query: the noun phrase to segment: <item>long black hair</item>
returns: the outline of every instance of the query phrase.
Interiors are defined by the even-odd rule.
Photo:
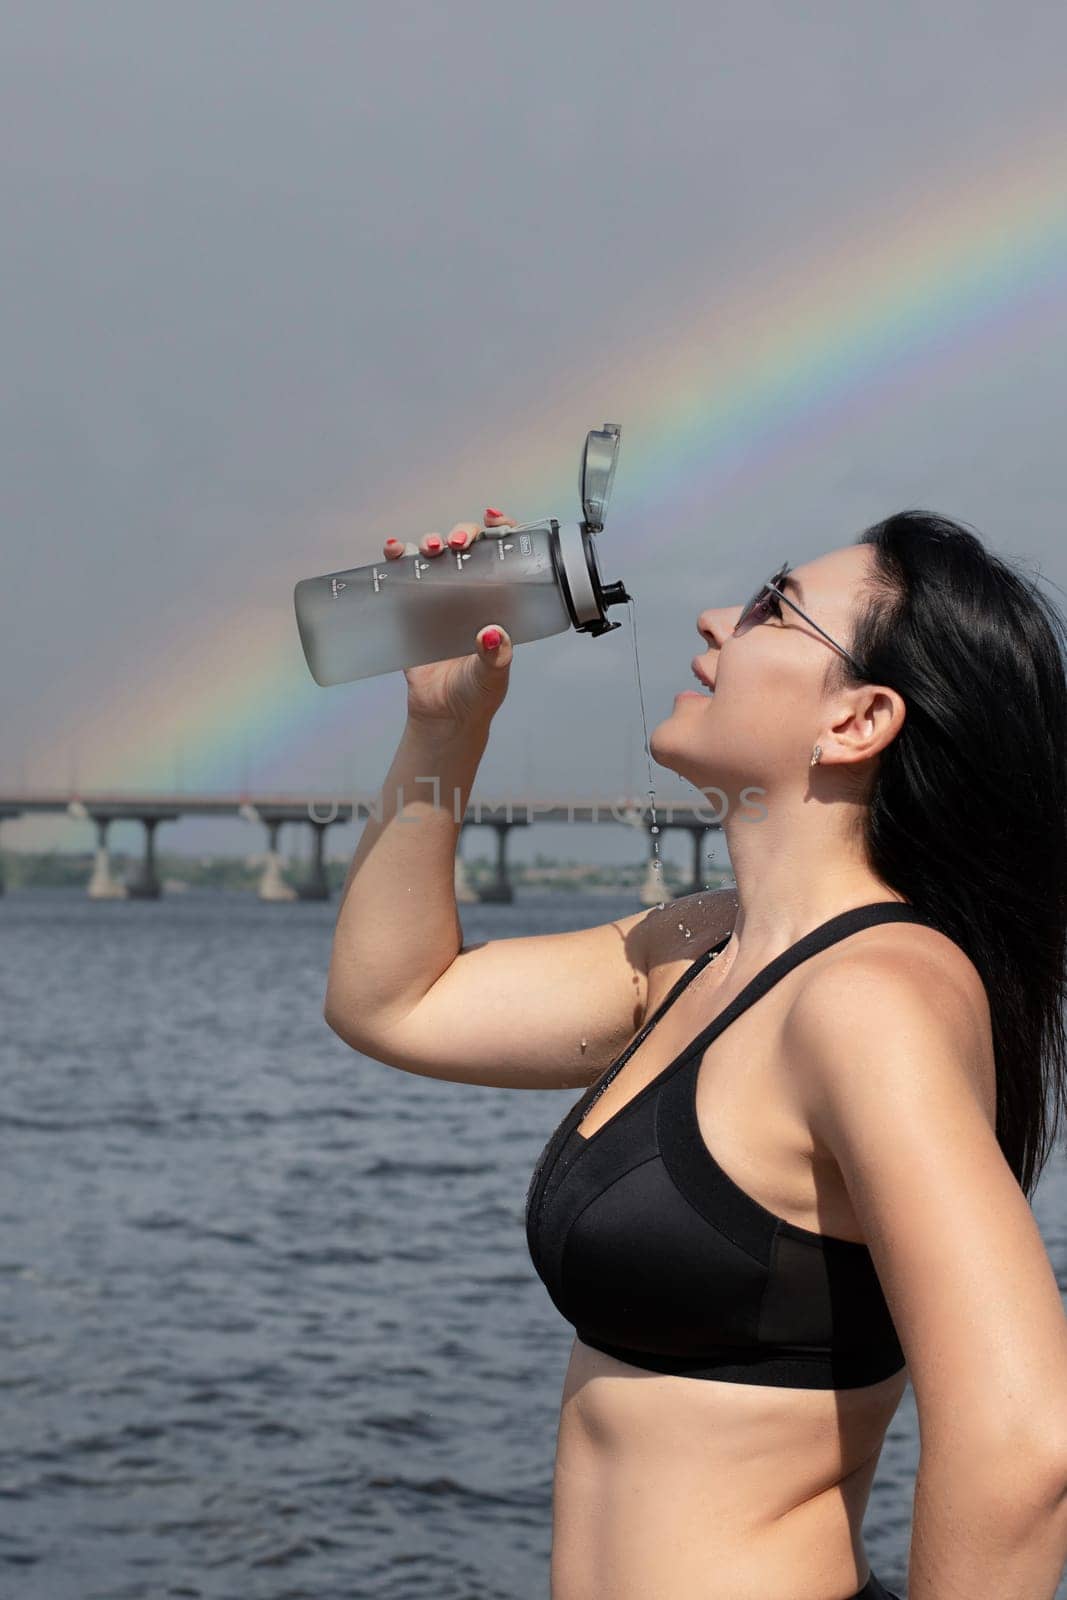
[[[991,1014],[997,1085],[996,1137],[1028,1200],[1053,1146],[1067,1099],[1067,1045],[1063,1013],[1067,956],[1067,626],[1059,609],[1021,571],[988,550],[970,529],[925,510],[905,510],[867,528],[854,543],[872,547],[874,559],[856,611],[851,650],[866,669],[866,681],[892,686],[906,702],[905,723],[878,759],[864,824],[867,855],[872,869],[967,953],[984,982]],[[827,668],[827,690],[859,681],[849,663],[835,652]]]

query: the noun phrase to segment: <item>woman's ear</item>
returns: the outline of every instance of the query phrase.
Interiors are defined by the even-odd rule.
[[[831,762],[857,762],[870,759],[891,743],[903,726],[906,715],[905,703],[900,695],[885,686],[865,685],[845,696],[839,715],[831,722],[829,737],[821,740],[824,762],[828,756]]]

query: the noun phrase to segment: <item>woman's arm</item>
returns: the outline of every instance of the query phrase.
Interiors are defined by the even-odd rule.
[[[392,1021],[408,1014],[452,963],[463,943],[454,889],[455,851],[459,828],[478,767],[489,738],[489,718],[439,736],[424,725],[408,721],[380,793],[380,817],[368,817],[343,886],[330,959],[324,1010],[329,1026],[349,1037],[379,1035]]]
[[[729,932],[737,908],[734,891],[707,892],[673,904],[680,910],[643,910],[598,926],[563,933],[494,939],[464,947],[454,890],[455,843],[487,733],[440,740],[409,724],[382,788],[381,816],[368,819],[344,886],[333,942],[324,1012],[331,1029],[362,1054],[415,1074],[496,1087],[546,1089],[581,1087],[595,1079],[631,1039],[646,1014],[650,968],[663,965],[659,987],[668,987],[697,952]],[[689,940],[677,928],[682,906]],[[437,777],[437,804],[430,780]]]
[[[936,950],[942,936],[908,931],[908,948],[857,950],[823,967],[798,994],[785,1024],[790,1058],[804,1094],[813,1133],[838,1164],[907,1359],[919,1418],[920,1450],[908,1600],[1053,1600],[1067,1557],[1067,1322],[1056,1279],[1030,1207],[996,1140],[989,1009],[979,977],[956,950]]]
[[[1030,1600],[1054,1600],[1067,1563],[1067,1477],[1043,1456],[1032,1457],[1006,1439],[1000,1449],[966,1464],[953,1454],[942,1457],[926,1449],[921,1450],[916,1483],[908,1574],[908,1600],[1007,1600],[1015,1595]]]

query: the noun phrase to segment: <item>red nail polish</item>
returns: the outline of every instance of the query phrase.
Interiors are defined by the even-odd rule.
[[[391,537],[385,541],[387,547],[392,546],[399,546],[400,541],[393,537]]]
[[[438,536],[434,535],[427,539],[427,547],[432,550],[437,550],[442,548],[442,541]]]
[[[498,517],[503,515],[502,512],[493,508],[487,508],[485,515],[487,516]]]
[[[467,543],[467,534],[464,532],[457,532],[449,536],[449,546],[454,549],[460,549]]]
[[[494,650],[498,648],[501,642],[502,636],[500,632],[495,628],[487,628],[483,634],[482,638],[483,646],[488,650]]]

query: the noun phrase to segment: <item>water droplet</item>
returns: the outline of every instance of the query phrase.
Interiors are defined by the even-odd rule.
[[[659,835],[660,829],[657,824],[653,824],[650,829],[650,832],[654,835]]]

